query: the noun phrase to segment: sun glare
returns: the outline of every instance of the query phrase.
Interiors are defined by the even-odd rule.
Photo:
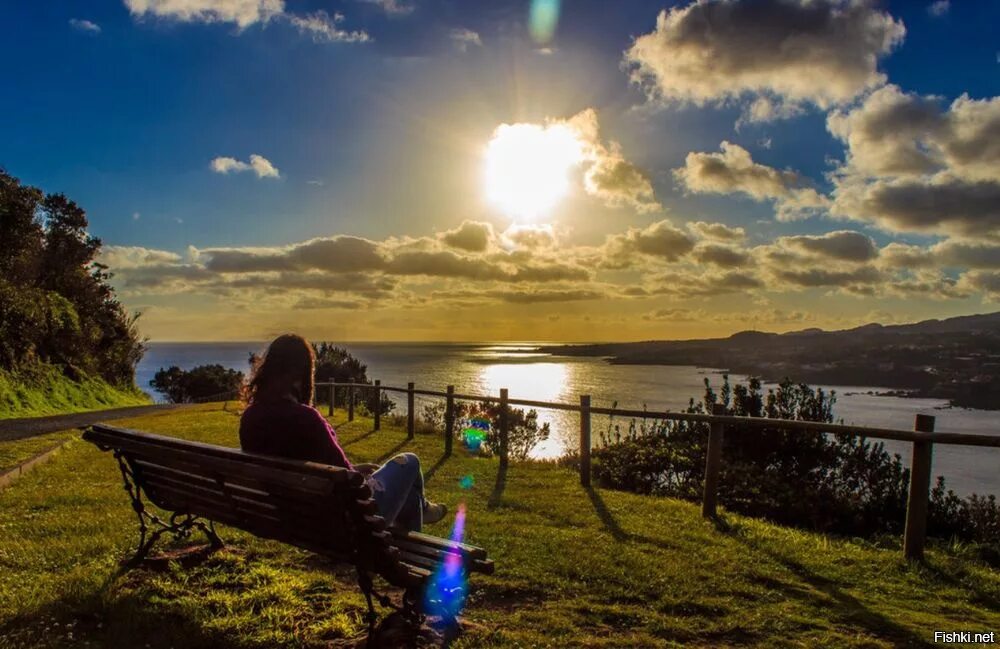
[[[487,199],[514,219],[534,220],[551,210],[569,191],[569,170],[583,160],[582,146],[575,132],[564,124],[545,125],[523,124],[504,124],[497,128],[486,149],[485,164],[485,183]]]

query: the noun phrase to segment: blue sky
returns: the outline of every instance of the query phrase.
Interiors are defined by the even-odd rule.
[[[0,90],[0,165],[25,182],[68,195],[88,210],[92,231],[104,240],[126,304],[146,312],[143,325],[154,338],[259,338],[301,322],[312,335],[325,335],[323,322],[351,320],[337,334],[355,338],[541,337],[559,339],[681,337],[701,332],[722,335],[745,327],[748,317],[767,329],[850,326],[870,319],[903,320],[995,310],[1000,288],[1000,227],[996,209],[964,208],[998,187],[993,149],[968,153],[970,142],[1000,140],[1000,46],[992,29],[1000,20],[1000,4],[981,1],[868,3],[853,20],[845,2],[819,2],[810,15],[796,0],[690,3],[563,1],[552,40],[537,43],[530,34],[531,2],[296,2],[292,0],[111,0],[104,2],[4,2],[0,53],[9,63]],[[590,108],[600,129],[585,159],[567,167],[574,186],[551,212],[527,221],[483,200],[483,155],[499,124],[566,124]],[[271,260],[265,268],[221,268],[226,255],[288,257],[312,240],[336,241],[338,237],[360,237],[379,257],[371,267],[351,266],[385,279],[383,287],[351,287],[341,266]],[[884,126],[905,138],[852,140],[884,104],[894,107]],[[211,161],[227,157],[248,165],[252,153],[267,159],[278,178],[247,170],[213,171]],[[745,47],[745,52],[711,51],[693,30],[700,12],[724,37],[718,47]],[[950,214],[917,214],[912,205],[933,202],[949,182]],[[511,242],[510,233],[530,229],[553,235],[542,249]],[[483,331],[457,334],[447,323],[471,311],[481,318]],[[936,102],[935,117],[917,126],[903,125],[910,108]],[[485,232],[486,246],[446,244],[448,232]],[[927,168],[899,171],[912,146],[932,153]],[[673,66],[682,50],[712,69],[693,74]],[[741,236],[708,237],[696,222],[744,229]],[[755,122],[749,108],[762,96],[780,109]],[[536,282],[519,264],[563,268]],[[840,42],[816,21],[840,25],[857,40]],[[838,136],[828,124],[836,113],[857,118]],[[479,273],[447,270],[467,262],[501,270]],[[802,52],[753,66],[797,42]],[[419,269],[401,260],[415,251],[430,256]],[[871,47],[869,64],[850,54]],[[743,150],[756,166],[738,168]],[[723,140],[738,148],[720,159]],[[659,13],[677,21],[658,29]],[[952,105],[963,94],[980,103]]]

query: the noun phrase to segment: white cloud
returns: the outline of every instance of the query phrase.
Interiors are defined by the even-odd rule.
[[[379,6],[385,13],[391,16],[404,16],[412,13],[416,9],[414,5],[398,0],[360,0],[360,1]]]
[[[138,19],[152,17],[183,22],[234,23],[241,31],[255,24],[266,24],[274,20],[285,20],[301,33],[311,36],[315,41],[361,43],[373,40],[364,30],[348,31],[339,26],[345,17],[338,12],[330,14],[322,10],[303,15],[285,12],[285,0],[123,0],[132,15]]]
[[[930,14],[934,16],[942,16],[950,11],[950,0],[937,0],[930,4],[927,9]]]
[[[896,231],[1000,237],[1000,97],[976,100],[964,94],[945,107],[941,98],[908,93],[890,85],[873,92],[861,105],[847,111],[835,111],[828,116],[827,125],[832,134],[848,144],[846,160],[832,176],[835,184],[833,214],[846,218],[870,221],[887,230]]]
[[[449,37],[457,49],[462,52],[466,52],[470,44],[481,48],[483,44],[479,34],[466,28],[452,28],[449,33]]]
[[[615,207],[628,206],[642,213],[661,211],[663,206],[656,200],[652,184],[644,172],[625,158],[620,144],[614,141],[602,142],[597,114],[594,109],[588,108],[568,119],[562,121],[574,130],[583,145],[586,168],[584,175],[584,188],[587,193],[600,199],[608,205]]]
[[[244,162],[231,157],[216,157],[210,163],[210,167],[214,172],[224,174],[252,171],[256,174],[258,178],[280,178],[279,170],[266,158],[257,154],[252,154],[249,159],[249,162]]]
[[[124,0],[126,6],[133,15],[140,18],[148,16],[177,20],[183,22],[223,22],[236,24],[241,30],[257,23],[265,23],[284,13],[284,0]]]
[[[805,217],[828,208],[828,199],[816,191],[805,178],[790,170],[779,170],[753,161],[749,152],[738,145],[723,141],[720,146],[721,153],[690,152],[685,159],[685,166],[674,170],[674,177],[689,191],[697,193],[717,193],[721,194],[742,193],[757,201],[774,200],[779,220],[787,221]]]
[[[733,2],[721,0],[703,0],[660,12],[653,32],[639,36],[624,55],[633,82],[643,86],[652,99],[701,105],[725,103],[749,97],[761,99],[762,103],[752,104],[743,121],[756,121],[792,116],[805,101],[824,108],[850,101],[866,90],[884,84],[886,76],[877,69],[878,60],[901,42],[906,32],[903,24],[865,0],[760,0],[753,2]]]
[[[68,21],[69,25],[76,30],[97,34],[101,33],[102,29],[99,25],[89,20],[72,18]]]
[[[344,15],[335,12],[332,16],[325,11],[320,10],[311,14],[299,15],[287,14],[287,20],[302,33],[310,35],[316,42],[336,42],[359,43],[368,42],[372,40],[368,33],[363,30],[353,31],[344,30],[338,25],[344,21]]]

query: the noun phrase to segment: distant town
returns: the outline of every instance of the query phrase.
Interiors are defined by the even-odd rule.
[[[852,386],[870,386],[890,389],[893,396],[926,397],[947,399],[955,407],[1000,410],[1000,312],[900,325],[870,324],[848,330],[834,331],[810,329],[782,334],[746,331],[721,339],[596,344],[541,347],[541,351],[568,356],[605,356],[611,363],[634,364],[692,365],[726,369],[736,375],[754,375],[769,381],[790,380],[801,383]]]

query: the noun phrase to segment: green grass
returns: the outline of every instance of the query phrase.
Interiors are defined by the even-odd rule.
[[[78,382],[67,378],[57,367],[43,364],[28,374],[16,375],[0,369],[0,419],[22,417],[31,417],[146,404],[151,402],[148,396],[137,388],[123,390],[112,386],[99,378],[85,377]]]
[[[9,442],[0,443],[0,473],[4,470],[15,466],[78,437],[77,431],[62,431]]]
[[[428,490],[453,510],[463,500],[468,508],[467,539],[488,549],[498,568],[493,576],[475,575],[465,617],[469,623],[454,647],[679,646],[806,646],[879,647],[929,645],[935,630],[1000,630],[1000,573],[955,548],[933,546],[925,566],[906,565],[897,547],[886,548],[789,529],[729,514],[721,526],[703,520],[692,503],[580,487],[575,473],[548,463],[513,464],[504,485],[497,485],[497,462],[466,457],[462,450],[443,462],[441,436],[419,435],[409,443],[398,427],[371,434],[368,419],[337,427],[348,454],[358,461],[375,461],[404,450],[419,453],[429,473]],[[60,455],[0,493],[0,647],[205,647],[344,646],[364,637],[363,602],[349,569],[333,567],[309,553],[220,527],[228,547],[195,566],[119,573],[117,561],[129,554],[136,539],[135,523],[113,459],[83,442],[74,442]],[[122,422],[129,427],[235,446],[238,415],[213,405]],[[461,490],[459,480],[469,474],[476,480],[472,490]],[[448,521],[427,530],[440,536],[449,534]]]

